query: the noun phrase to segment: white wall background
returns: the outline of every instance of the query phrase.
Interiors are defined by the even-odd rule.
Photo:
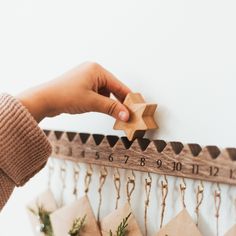
[[[97,61],[110,70],[135,91],[141,92],[147,101],[159,103],[159,107],[157,117],[160,128],[156,133],[148,133],[148,137],[187,142],[197,142],[203,144],[216,144],[220,146],[236,146],[236,113],[234,109],[236,96],[235,89],[236,79],[236,27],[236,3],[232,0],[223,1],[213,0],[196,1],[188,0],[169,1],[153,0],[107,1],[43,0],[39,1],[27,0],[0,0],[0,91],[15,94],[29,87],[51,79],[72,67],[87,60]],[[44,170],[24,187],[16,190],[0,215],[0,235],[33,235],[25,211],[25,204],[46,187],[46,170]],[[77,116],[63,116],[43,121],[40,125],[45,128],[70,130],[82,132],[113,134],[123,134],[112,130],[114,120],[102,114],[86,114]],[[201,231],[209,236],[215,235],[215,227],[213,199],[210,193],[211,188],[209,184],[205,198],[200,227]],[[220,219],[220,236],[235,222],[236,213],[227,197],[228,188],[224,187],[223,194],[222,213]],[[152,194],[150,222],[150,232],[157,230],[159,211],[158,192],[157,188]],[[187,199],[190,213],[194,216],[193,212],[195,200],[190,181]],[[173,213],[170,203],[165,222],[178,212],[178,206]],[[135,213],[142,225],[142,212],[138,208]],[[108,214],[109,210],[105,205],[102,215]],[[155,187],[157,187],[157,177],[154,177]],[[107,190],[112,187],[111,183],[106,186]],[[96,196],[93,201],[96,207]]]

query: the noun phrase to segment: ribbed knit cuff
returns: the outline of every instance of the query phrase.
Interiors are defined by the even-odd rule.
[[[1,191],[0,200],[0,212],[1,210],[6,203],[10,196],[13,191],[14,187],[15,187],[15,183],[0,169],[0,193]]]
[[[26,182],[46,164],[47,160],[51,153],[52,149],[50,144],[45,134],[39,127],[36,121],[24,106],[15,98],[7,94],[2,94],[0,97],[0,167],[7,176],[14,182],[16,186],[22,186]]]

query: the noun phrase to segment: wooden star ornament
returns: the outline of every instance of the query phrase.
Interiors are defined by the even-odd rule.
[[[138,137],[143,137],[145,133],[146,130],[155,129],[159,128],[153,116],[157,107],[157,104],[150,104],[145,102],[144,99],[140,93],[129,93],[126,97],[123,103],[128,109],[130,113],[130,117],[127,123],[119,120],[116,120],[113,129],[118,130],[122,130],[126,133],[127,137],[130,141]]]

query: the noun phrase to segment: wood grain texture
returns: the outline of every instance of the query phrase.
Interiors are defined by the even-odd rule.
[[[123,103],[127,108],[129,110],[130,116],[128,122],[124,122],[119,120],[116,120],[116,121],[113,128],[116,130],[124,130],[124,131],[126,135],[129,140],[133,140],[138,137],[143,137],[145,133],[146,130],[154,129],[158,128],[154,118],[154,114],[157,107],[157,104],[152,104],[146,103],[140,93],[129,93],[126,97]]]
[[[108,135],[66,132],[44,130],[53,147],[53,151],[52,156],[58,158],[79,162],[94,164],[104,166],[123,168],[139,171],[187,178],[236,185],[236,148],[228,148],[221,150],[216,146],[210,146],[202,147],[197,144],[183,144],[179,142],[166,142],[162,140],[150,140],[142,138],[138,138],[133,141],[129,141],[126,137],[120,137]]]

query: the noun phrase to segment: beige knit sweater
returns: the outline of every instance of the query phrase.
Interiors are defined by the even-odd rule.
[[[51,153],[51,146],[42,130],[39,128],[37,123],[27,110],[18,100],[7,94],[2,94],[0,97],[0,210],[2,209],[12,192],[15,186],[22,186],[41,169],[45,166],[47,159]]]

